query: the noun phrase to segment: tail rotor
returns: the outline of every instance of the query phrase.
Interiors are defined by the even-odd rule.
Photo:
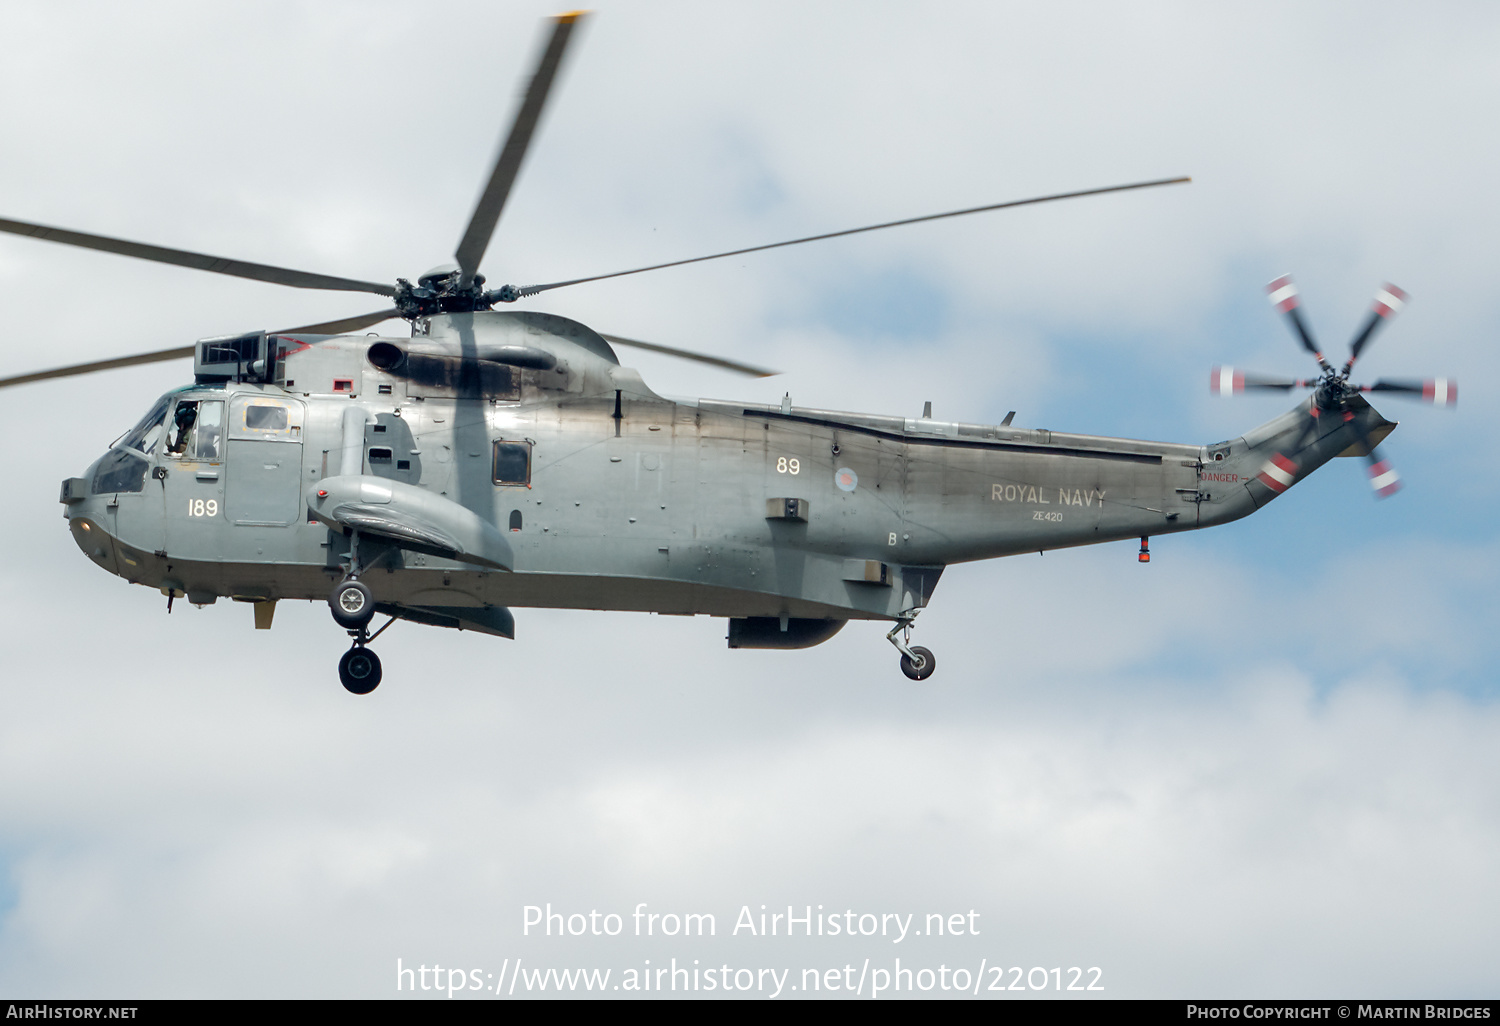
[[[1301,311],[1300,293],[1290,275],[1281,276],[1265,286],[1270,303],[1286,316],[1298,340],[1319,364],[1321,375],[1310,380],[1256,375],[1231,366],[1215,366],[1210,373],[1210,391],[1221,396],[1251,391],[1289,391],[1295,388],[1313,388],[1308,416],[1294,444],[1269,458],[1257,478],[1279,495],[1297,481],[1299,470],[1297,455],[1318,434],[1324,415],[1334,415],[1352,427],[1358,441],[1358,451],[1366,458],[1369,481],[1377,498],[1386,498],[1401,489],[1400,477],[1390,463],[1376,453],[1376,445],[1350,406],[1357,402],[1362,407],[1361,393],[1381,392],[1420,398],[1429,403],[1453,407],[1457,398],[1457,382],[1450,378],[1416,379],[1380,379],[1369,385],[1353,384],[1348,380],[1353,367],[1377,332],[1406,305],[1409,296],[1402,290],[1387,282],[1377,292],[1369,314],[1351,341],[1349,358],[1341,370],[1333,368],[1320,350]]]

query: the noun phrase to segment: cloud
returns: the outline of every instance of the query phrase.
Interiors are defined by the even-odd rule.
[[[979,909],[997,942],[931,944],[917,956],[1102,964],[1114,995],[1217,993],[1321,995],[1341,988],[1396,995],[1375,976],[1402,963],[1409,986],[1472,993],[1484,976],[1495,895],[1484,866],[1495,835],[1494,698],[1430,687],[1392,667],[1425,651],[1423,636],[1386,638],[1390,660],[1313,658],[1254,656],[1285,622],[1285,607],[1259,601],[1253,573],[1200,615],[1237,625],[1231,637],[1182,623],[1168,598],[1207,570],[1203,555],[1087,575],[1087,602],[1073,583],[1099,551],[973,567],[949,580],[921,632],[939,653],[941,678],[917,688],[895,674],[872,626],[855,626],[814,652],[720,655],[717,624],[622,615],[528,612],[516,645],[402,627],[382,645],[389,676],[376,701],[352,707],[322,668],[226,665],[216,652],[244,635],[224,621],[243,610],[178,611],[169,627],[175,658],[11,691],[12,714],[0,740],[6,779],[35,781],[4,798],[11,883],[19,899],[5,920],[6,984],[74,993],[384,993],[394,956],[484,967],[501,957],[571,958],[618,966],[667,948],[586,941],[547,945],[515,935],[522,904],[628,912],[633,905],[711,911],[728,924],[743,903],[892,910]],[[867,945],[800,942],[759,950],[734,937],[670,949],[682,956],[808,963],[870,955]],[[326,649],[321,610],[291,606],[279,613],[277,647]],[[161,637],[159,610],[95,632],[102,652]],[[688,666],[715,665],[712,678],[638,658],[642,637]],[[580,633],[617,660],[563,657]],[[18,665],[39,668],[45,656],[22,649]],[[1074,600],[1067,623],[1048,613]]]

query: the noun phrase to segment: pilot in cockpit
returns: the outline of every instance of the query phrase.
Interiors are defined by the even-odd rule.
[[[180,402],[177,406],[174,418],[175,428],[175,437],[168,446],[168,452],[174,455],[181,455],[194,449],[193,429],[197,419],[197,402]]]
[[[183,400],[178,402],[168,434],[167,452],[173,456],[193,460],[218,461],[221,457],[221,441],[223,433],[224,402],[216,400]]]

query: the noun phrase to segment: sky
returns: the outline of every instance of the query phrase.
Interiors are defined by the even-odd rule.
[[[762,999],[870,997],[897,997],[898,967],[979,981],[978,997],[1494,997],[1500,916],[1500,710],[1494,449],[1500,218],[1492,187],[1500,149],[1500,11],[1482,4],[780,4],[605,3],[586,20],[482,268],[493,284],[553,281],[924,213],[1181,174],[1193,184],[958,219],[560,290],[529,303],[601,331],[773,365],[786,373],[760,382],[647,354],[621,354],[657,392],[916,416],[929,400],[937,417],[1186,442],[1229,439],[1284,410],[1286,397],[1211,398],[1205,384],[1214,363],[1301,376],[1313,367],[1263,297],[1264,282],[1294,272],[1313,328],[1331,356],[1343,350],[1384,280],[1410,292],[1410,305],[1368,350],[1356,375],[1460,379],[1455,411],[1381,398],[1404,491],[1374,502],[1360,460],[1338,460],[1245,522],[1156,540],[1149,566],[1125,543],[951,567],[914,634],[939,660],[928,682],[908,682],[878,624],[859,623],[803,653],[728,651],[717,619],[518,609],[515,642],[400,623],[378,641],[386,681],[362,700],[339,688],[334,667],[347,641],[319,603],[283,603],[268,633],[228,601],[198,610],[99,572],[67,536],[56,490],[191,370],[170,363],[6,391],[1,417],[13,444],[0,601],[0,993],[8,997],[451,997],[540,996],[537,969],[610,970],[609,989],[650,967],[716,968],[736,987],[689,995]],[[451,257],[550,14],[542,4],[60,3],[9,8],[13,46],[1,68],[0,215],[368,280],[411,278]],[[367,298],[288,289],[9,237],[0,238],[0,293],[10,299],[2,375],[362,312]],[[735,924],[762,909],[877,917],[887,935],[764,937]],[[545,936],[525,920],[549,904],[554,912],[621,916],[619,936]],[[714,937],[635,936],[636,912],[714,915]],[[441,991],[406,982],[400,968],[442,966]]]

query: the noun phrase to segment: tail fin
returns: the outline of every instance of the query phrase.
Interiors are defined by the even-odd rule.
[[[1311,396],[1298,407],[1250,431],[1224,448],[1214,447],[1230,465],[1239,468],[1252,507],[1260,508],[1332,459],[1341,456],[1365,456],[1398,425],[1386,419],[1359,395],[1346,400],[1344,410],[1326,411],[1319,408]]]

